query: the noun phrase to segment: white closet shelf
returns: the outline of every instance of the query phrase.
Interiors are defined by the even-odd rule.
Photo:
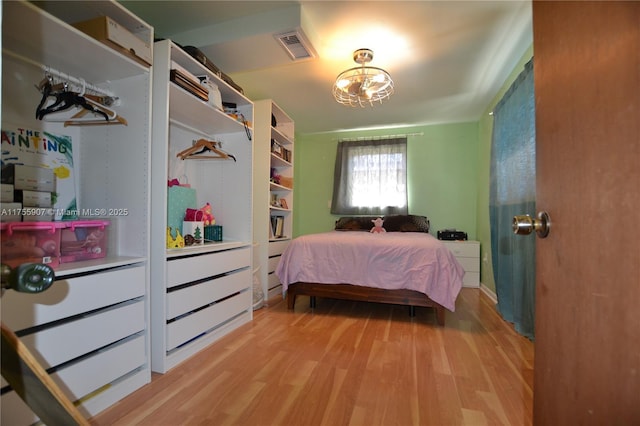
[[[182,127],[189,128],[199,128],[201,133],[210,135],[240,132],[244,132],[244,125],[221,111],[209,105],[175,84],[170,82],[170,114],[172,118],[171,122],[174,124],[182,124]],[[222,117],[218,120],[212,119],[212,115]]]
[[[108,80],[116,80],[137,75],[143,72],[149,72],[149,69],[110,48],[53,16],[42,13],[39,8],[30,3],[9,1],[3,3],[3,14],[18,17],[14,19],[3,19],[2,27],[3,49],[41,64],[75,76],[83,78],[92,83],[99,83]],[[118,59],[110,61],[110,56]],[[93,63],[97,66],[87,66]]]

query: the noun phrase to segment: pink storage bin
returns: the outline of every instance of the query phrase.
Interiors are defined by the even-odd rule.
[[[60,264],[60,251],[61,231],[66,226],[64,222],[39,222],[20,222],[2,223],[0,226],[0,261],[12,267],[16,267],[24,263],[38,263],[45,264],[55,269]]]
[[[106,220],[76,220],[74,221],[66,222],[66,227],[62,231],[61,235],[60,254],[60,262],[65,263],[106,257],[107,252],[107,231],[106,227],[111,223]]]

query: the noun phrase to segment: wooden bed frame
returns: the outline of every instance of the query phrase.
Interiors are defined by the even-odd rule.
[[[430,307],[435,309],[437,323],[444,327],[445,319],[445,308],[441,305],[433,301],[424,294],[413,290],[403,289],[391,290],[359,286],[348,284],[324,284],[301,282],[297,282],[289,285],[287,289],[287,305],[288,309],[293,309],[295,305],[295,300],[298,295],[305,295],[311,297],[312,308],[315,303],[315,297],[320,297],[361,301],[395,304],[409,306],[411,314],[413,315],[415,306],[426,307]]]

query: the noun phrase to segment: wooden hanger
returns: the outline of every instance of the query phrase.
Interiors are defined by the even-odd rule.
[[[93,107],[93,109],[99,111],[106,116],[106,121],[103,116],[98,117],[94,112],[91,117],[85,117],[91,111],[85,108],[79,111],[64,122],[64,126],[76,125],[80,126],[95,125],[111,125],[115,124],[120,125],[128,125],[128,121],[118,114],[112,109],[105,105],[105,98],[101,96],[87,94],[83,95],[87,103]]]
[[[84,109],[79,111],[74,115],[64,122],[64,127],[71,126],[78,126],[101,125],[128,125],[127,120],[122,117],[114,112],[114,115],[110,114],[107,110],[102,110],[107,114],[109,120],[106,120],[102,117],[97,117],[94,115],[91,117],[85,117],[90,111]],[[99,107],[95,107],[98,109],[103,109]]]
[[[207,139],[199,139],[190,147],[178,153],[176,156],[182,159],[232,159],[236,162],[236,158],[232,155],[225,152],[216,147],[218,142],[206,140]],[[216,155],[201,155],[205,153],[212,153]]]

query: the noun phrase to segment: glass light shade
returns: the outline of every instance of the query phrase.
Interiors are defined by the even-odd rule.
[[[393,81],[388,73],[382,69],[365,65],[373,59],[373,51],[369,49],[359,49],[354,52],[353,58],[355,62],[361,65],[360,67],[351,68],[339,74],[333,86],[333,94],[336,101],[342,104],[352,106],[359,106],[363,107],[367,105],[373,106],[377,102],[381,103],[386,99],[390,97],[394,90]]]

